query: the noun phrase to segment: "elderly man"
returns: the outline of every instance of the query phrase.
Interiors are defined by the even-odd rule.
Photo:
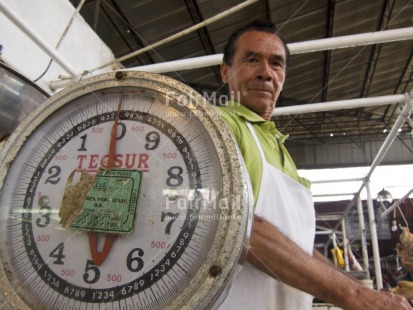
[[[239,101],[228,102],[227,107],[217,109],[232,131],[241,151],[249,173],[255,198],[255,216],[249,254],[247,263],[221,309],[252,309],[305,310],[311,309],[313,295],[348,310],[412,309],[403,297],[368,289],[332,266],[313,247],[315,232],[315,223],[313,203],[308,181],[300,177],[292,160],[283,144],[286,137],[281,134],[270,120],[286,76],[288,49],[273,24],[265,22],[255,22],[235,32],[229,39],[224,52],[224,61],[221,67],[222,80],[227,83],[232,97]]]

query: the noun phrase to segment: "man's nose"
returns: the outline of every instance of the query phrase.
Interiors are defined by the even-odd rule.
[[[268,81],[272,80],[271,68],[268,62],[266,61],[262,61],[258,69],[257,76],[258,79]]]

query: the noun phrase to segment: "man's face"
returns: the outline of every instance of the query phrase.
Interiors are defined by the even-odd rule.
[[[244,33],[237,39],[235,52],[230,66],[223,64],[221,67],[221,75],[224,82],[228,83],[232,96],[240,101],[241,104],[247,107],[265,119],[269,120],[275,107],[276,101],[282,89],[286,73],[286,54],[284,46],[282,42],[276,35],[264,32],[254,31],[249,31]]]

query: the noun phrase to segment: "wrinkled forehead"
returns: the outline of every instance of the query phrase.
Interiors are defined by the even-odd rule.
[[[247,52],[250,53],[256,53],[261,55],[278,56],[286,59],[286,48],[283,42],[276,34],[272,33],[263,32],[257,31],[247,31],[239,36],[235,43],[235,55],[239,53],[243,54]]]

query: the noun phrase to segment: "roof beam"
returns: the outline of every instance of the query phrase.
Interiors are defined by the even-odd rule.
[[[186,5],[189,13],[191,17],[193,24],[197,24],[203,22],[204,20],[201,13],[198,5],[196,0],[185,0]],[[211,54],[215,54],[215,50],[208,32],[205,27],[204,27],[197,30],[200,39],[205,51],[207,55]]]
[[[96,32],[97,28],[98,21],[100,8],[101,3],[100,5],[101,0],[96,0],[95,3],[95,7],[93,17],[93,23],[92,27],[95,32]]]
[[[121,62],[130,58],[154,49],[160,46],[182,37],[197,30],[238,11],[258,1],[259,0],[247,0],[239,4],[204,21],[198,24],[192,26],[182,31],[170,36],[155,43],[149,45],[143,48],[109,62],[101,65],[99,67],[89,70],[89,72],[93,72],[111,65],[117,62]]]
[[[329,50],[325,51],[324,66],[323,83],[322,96],[321,101],[325,102],[326,101],[327,101],[328,90],[329,80],[330,64],[331,60],[331,52],[332,51]],[[334,16],[335,10],[335,0],[329,0],[328,2],[327,23],[327,27],[326,31],[327,33],[327,37],[329,38],[333,37]]]
[[[368,64],[369,64],[364,80],[362,91],[360,95],[361,98],[364,98],[368,96],[371,85],[377,65],[382,45],[383,44],[375,44],[373,47]],[[385,0],[382,12],[379,26],[377,31],[387,30],[388,26],[393,10],[394,6],[394,0],[388,1],[390,0]]]
[[[206,27],[204,27],[197,30],[198,36],[202,44],[207,55],[215,54],[216,53],[211,40],[210,36]],[[204,21],[198,5],[196,0],[185,0],[186,5],[194,25],[200,23]],[[216,66],[213,66],[212,68],[215,76],[220,85],[222,85],[220,73]]]
[[[134,28],[130,26],[131,24],[130,22],[124,14],[121,9],[116,0],[111,0],[112,4],[112,6],[110,6],[105,0],[104,2],[108,7],[111,10],[115,13],[115,15],[119,17],[122,21],[128,28],[133,36],[133,37],[141,48],[143,48],[147,45],[141,37]],[[110,18],[110,14],[109,14],[105,12],[107,14],[108,18],[113,24],[117,30],[120,35],[132,51],[133,49],[128,42],[128,40],[124,37],[123,32],[119,29],[114,21]],[[150,61],[150,62],[154,63],[154,61],[152,57],[149,53],[150,52],[145,52],[146,55]],[[137,57],[134,58],[139,62],[142,63],[140,59]]]
[[[393,93],[395,94],[399,92],[404,93],[408,91],[407,88],[409,84],[413,77],[413,68],[411,64],[412,64],[413,58],[413,50],[412,50],[404,68],[401,74],[398,82]],[[387,127],[390,127],[389,123],[390,123],[398,107],[399,106],[394,107],[392,112],[388,118],[388,120],[386,120],[387,113],[388,113],[391,107],[389,106],[388,105],[382,119],[386,124]],[[404,82],[404,86],[402,85]]]
[[[295,121],[297,122],[303,127],[317,140],[323,144],[325,143],[325,140],[324,140],[317,136],[317,134],[313,132],[310,128],[303,123],[300,119],[296,118]]]
[[[368,97],[371,85],[380,55],[382,44],[375,44],[372,49],[369,60],[368,65],[364,79],[362,90],[360,96],[362,98]],[[385,0],[384,3],[378,28],[378,31],[387,30],[394,6],[394,0]],[[357,110],[358,120],[359,124],[361,120],[361,111],[360,109]]]
[[[269,2],[268,0],[264,0],[264,4],[265,14],[268,21],[272,21],[271,14],[270,5],[269,7]]]

